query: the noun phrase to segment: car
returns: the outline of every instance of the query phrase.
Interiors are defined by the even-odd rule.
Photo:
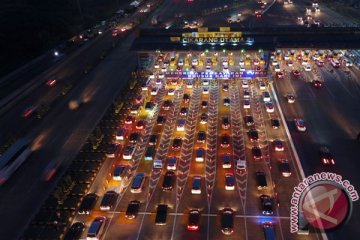
[[[140,207],[140,202],[136,200],[132,200],[134,201],[130,201],[127,207],[125,214],[125,218],[130,219],[135,219],[137,217]]]
[[[232,158],[230,153],[227,153],[223,155],[222,158],[222,164],[223,162],[222,166],[224,169],[228,169],[232,167],[231,166]]]
[[[192,65],[195,66],[199,65],[198,64],[198,59],[194,58],[192,61]]]
[[[119,128],[121,129],[117,129],[116,132],[115,138],[117,141],[121,141],[125,140],[126,136],[127,136],[127,132],[125,128]]]
[[[228,91],[229,89],[229,84],[227,83],[223,83],[222,87],[223,91]]]
[[[333,155],[330,151],[328,147],[324,146],[320,147],[320,159],[323,165],[335,165],[335,161]]]
[[[129,169],[129,165],[126,165],[122,164],[120,165],[116,165],[113,172],[113,180],[118,181],[122,181],[123,179],[127,179],[127,173]]]
[[[320,8],[319,7],[315,7],[315,13],[320,13]]]
[[[259,138],[258,131],[254,128],[250,129],[248,132],[248,136],[251,142],[254,142],[259,140]]]
[[[231,173],[226,173],[225,176],[225,190],[231,190],[231,191],[235,189],[234,183],[235,183],[234,175]]]
[[[141,107],[140,108],[140,104],[133,104],[131,107],[130,112],[131,114],[136,116],[138,114]]]
[[[202,108],[204,109],[208,107],[208,102],[206,101],[202,101],[201,104]]]
[[[74,222],[76,223],[72,224],[68,231],[66,233],[63,239],[66,240],[77,240],[81,238],[81,236],[85,229],[85,224],[82,222]]]
[[[151,134],[149,138],[149,145],[156,145],[156,144],[158,140],[158,135],[156,134]]]
[[[261,160],[263,157],[262,152],[260,147],[255,147],[257,146],[253,147],[252,148],[251,152],[252,150],[253,159],[256,160]]]
[[[203,89],[203,94],[207,94],[205,95],[209,94],[209,89],[205,87]]]
[[[200,117],[200,123],[202,124],[206,124],[208,119],[208,115],[206,113],[202,113]]]
[[[283,142],[279,139],[275,139],[273,142],[275,152],[276,151],[284,151],[284,147]]]
[[[116,202],[118,195],[118,193],[114,191],[110,190],[111,191],[107,191],[104,195],[100,205],[100,210],[104,211],[108,211],[113,208]]]
[[[183,99],[185,103],[188,103],[190,100],[190,95],[186,93],[183,95]]]
[[[260,197],[261,211],[263,215],[273,215],[273,202],[272,198],[268,195],[260,195]]]
[[[287,98],[287,102],[290,103],[294,103],[295,101],[295,96],[291,94],[289,94],[285,97]]]
[[[221,147],[225,148],[228,148],[230,145],[230,139],[229,135],[225,135],[225,134],[221,136],[221,141],[220,139]]]
[[[332,66],[335,68],[339,68],[340,66],[341,65],[339,60],[332,58],[331,61]]]
[[[169,159],[168,157],[167,164],[167,170],[173,170],[175,171],[177,167],[177,158],[175,157],[170,157]]]
[[[161,72],[158,76],[159,80],[162,79],[164,79],[165,76],[163,72]],[[155,95],[157,95],[156,93]]]
[[[169,110],[172,104],[172,101],[170,100],[165,100],[163,104],[162,109],[166,111]]]
[[[205,149],[201,148],[200,148],[196,149],[196,151],[195,156],[196,154],[195,161],[198,162],[203,162],[205,157]]]
[[[249,90],[244,90],[243,93],[243,98],[246,99],[250,99],[251,93]]]
[[[260,90],[266,90],[266,86],[265,82],[261,81],[260,80],[259,85]]]
[[[287,61],[287,65],[290,67],[294,66],[293,65],[293,61]]]
[[[276,65],[274,68],[275,73],[277,73],[281,71],[281,69],[279,65]]]
[[[155,82],[156,85],[160,85],[161,87],[162,83],[162,78],[161,80],[159,75],[159,78],[156,79]]]
[[[173,142],[172,147],[174,150],[180,150],[180,149],[182,145],[182,139],[179,137],[175,137],[177,138],[174,138]]]
[[[293,70],[292,72],[295,77],[299,77],[301,74],[299,70]]]
[[[324,66],[325,62],[324,61],[320,59],[321,60],[317,60],[316,62],[317,66],[322,67]]]
[[[262,93],[263,101],[266,102],[270,102],[271,100],[270,93],[266,91]]]
[[[106,154],[105,152],[106,157],[111,158],[113,158],[118,157],[120,148],[120,145],[117,143],[111,143],[106,149]]]
[[[189,81],[186,83],[186,87],[189,89],[193,88],[193,84],[192,81]]]
[[[201,194],[201,176],[194,176],[192,180],[192,184],[191,193],[194,194]]]
[[[206,133],[203,131],[199,131],[197,135],[197,142],[200,143],[204,143],[206,139]]]
[[[185,131],[185,124],[186,120],[184,119],[178,119],[177,121],[176,130],[179,131]]]
[[[157,118],[156,123],[157,121],[157,125],[163,125],[164,124],[166,120],[165,116],[161,115],[160,114]]]
[[[283,159],[279,161],[279,170],[281,173],[283,177],[289,177],[291,176],[291,172],[290,165],[288,160]]]
[[[180,110],[180,115],[182,116],[186,116],[187,114],[187,108],[186,107],[182,107]]]
[[[282,72],[277,72],[276,74],[277,78],[281,79],[284,78],[284,73]]]
[[[78,213],[81,215],[86,214],[88,215],[93,209],[94,208],[97,201],[99,197],[98,196],[96,193],[89,193],[83,197],[82,201],[78,209]]]
[[[135,99],[135,104],[137,104],[142,105],[144,102],[144,96],[140,94],[141,95],[138,95]]]
[[[152,88],[150,93],[152,97],[153,96],[156,96],[158,94],[159,88]]]
[[[129,141],[130,143],[134,143],[134,144],[138,142],[140,139],[140,133],[138,132],[133,132],[129,137]]]
[[[125,120],[125,124],[129,125],[133,123],[134,121],[134,117],[132,116],[127,116]]]
[[[230,127],[230,123],[229,116],[226,115],[222,117],[222,128],[225,129],[229,129]]]
[[[159,204],[157,207],[157,209],[155,219],[155,224],[158,225],[165,225],[166,223],[167,217],[168,205],[164,204]]]
[[[173,189],[173,185],[175,180],[175,173],[172,171],[167,171],[164,176],[162,187],[163,191],[171,191]]]
[[[157,105],[158,104],[154,104],[153,102],[146,102],[145,106],[145,110],[146,112],[150,112],[154,111],[154,110]]]
[[[275,112],[274,111],[274,106],[272,102],[266,102],[265,104],[266,110],[266,112],[271,113]]]
[[[195,231],[199,230],[200,226],[200,220],[201,216],[200,211],[196,209],[193,209],[189,211],[189,214],[187,228],[190,231]]]
[[[31,117],[36,110],[38,108],[35,106],[30,106],[24,110],[22,114],[23,119],[24,118],[28,118]]]
[[[178,84],[178,80],[176,79],[171,79],[170,84],[173,86],[177,86]],[[175,89],[171,89],[174,90],[175,92]],[[170,88],[169,91],[171,90]]]
[[[267,222],[263,223],[263,230],[265,239],[276,239],[274,226],[273,225],[271,222]]]
[[[131,193],[140,193],[142,192],[142,188],[144,184],[145,180],[145,175],[146,177],[145,173],[139,172],[140,173],[136,173],[135,177],[133,179],[131,187]]]
[[[96,217],[92,222],[89,228],[87,235],[86,240],[99,240],[101,237],[103,233],[105,226],[105,225],[107,218],[104,216],[98,216],[100,217]]]
[[[279,119],[273,118],[269,121],[271,121],[271,125],[273,129],[279,129],[280,127],[280,123]]]
[[[249,86],[248,82],[246,81],[248,80],[243,80],[242,83],[242,88],[248,88]]]
[[[221,230],[223,234],[228,235],[232,234],[233,233],[234,221],[234,211],[230,208],[224,208],[221,212]]]
[[[258,171],[255,173],[256,179],[257,189],[259,190],[263,190],[267,188],[267,184],[266,175],[263,171]]]
[[[244,99],[243,102],[243,108],[246,109],[250,109],[250,101],[248,99]]]
[[[312,83],[314,87],[319,88],[322,86],[322,82],[318,80],[313,80]]]
[[[272,62],[272,66],[278,66],[279,64],[279,63],[275,58]]]
[[[299,118],[295,118],[294,121],[295,125],[297,130],[301,132],[305,132],[306,130],[306,128],[304,120]]]
[[[131,145],[129,145],[125,147],[123,153],[123,159],[126,160],[131,160],[134,154],[136,149],[135,146]]]
[[[310,64],[306,64],[305,66],[304,64],[304,70],[307,71],[311,71],[312,69],[311,70],[311,65]]]
[[[51,79],[47,81],[46,84],[47,86],[51,87],[56,85],[57,81],[56,79]]]
[[[223,101],[223,105],[226,106],[230,106],[230,99],[228,98],[224,98]]]
[[[184,63],[183,59],[179,59],[178,62],[178,66],[183,66],[184,64]]]
[[[248,126],[253,126],[255,124],[254,121],[253,116],[249,115],[247,115],[244,117],[244,121],[247,127]]]

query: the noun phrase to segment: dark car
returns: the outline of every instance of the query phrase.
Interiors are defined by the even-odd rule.
[[[178,137],[173,140],[172,148],[175,150],[180,150],[180,149],[182,145],[182,139]]]
[[[291,172],[290,165],[288,160],[281,160],[279,163],[279,169],[282,175],[282,176],[287,177],[291,176]]]
[[[168,205],[163,204],[159,204],[157,208],[157,210],[155,218],[155,224],[158,225],[165,225],[166,223],[167,217]]]
[[[129,202],[125,215],[126,218],[129,219],[135,219],[137,217],[140,207],[140,202],[136,200],[132,200],[134,201]]]
[[[85,227],[84,223],[80,222],[75,222],[77,223],[72,224],[68,231],[67,232],[64,238],[64,240],[76,240],[80,239],[81,236],[85,229]]]
[[[131,134],[129,138],[129,141],[132,143],[137,143],[139,141],[140,137],[140,133],[136,132],[135,132],[131,133]]]
[[[158,139],[158,135],[157,134],[154,134],[150,135],[149,141],[149,145],[156,145]]]
[[[166,120],[165,116],[159,115],[157,118],[157,125],[163,125],[164,124]]]
[[[106,156],[109,158],[113,158],[118,157],[119,151],[119,144],[115,143],[113,143],[109,145],[106,149]]]
[[[249,138],[251,142],[254,142],[259,140],[259,138],[258,131],[255,129],[253,128],[249,130],[248,133]]]
[[[203,109],[204,108],[207,108],[208,106],[208,102],[206,101],[202,101],[201,105]]]
[[[203,131],[199,131],[201,132],[198,132],[197,138],[197,142],[202,143],[204,143],[206,139],[206,133]]]
[[[335,163],[335,161],[333,155],[330,151],[328,147],[322,146],[320,149],[320,157],[322,164],[327,165],[334,165]]]
[[[202,124],[206,124],[208,120],[208,115],[206,113],[202,113],[200,117],[200,123]]]
[[[267,195],[261,195],[260,198],[261,210],[263,215],[272,215],[273,213],[273,201],[271,197]]]
[[[199,210],[190,210],[189,215],[187,229],[191,231],[194,231],[199,230],[200,222],[200,217],[201,215]]]
[[[94,207],[99,197],[94,193],[90,193],[86,195],[85,195],[82,201],[78,210],[78,213],[81,214],[90,214],[90,212]]]
[[[172,171],[167,171],[165,174],[163,181],[162,188],[165,191],[169,191],[173,189],[173,185],[175,180],[175,173]]]
[[[226,106],[230,106],[230,99],[228,98],[224,98],[223,101],[223,105]]]
[[[265,173],[261,171],[257,171],[256,174],[256,181],[258,190],[262,190],[267,188],[267,182]]]
[[[221,136],[221,142],[220,140],[221,146],[221,147],[226,148],[230,146],[230,137],[228,135],[225,135]]]
[[[188,103],[190,101],[190,97],[188,93],[187,95],[186,92],[183,96],[183,99],[185,103]]]
[[[222,119],[222,128],[225,129],[229,129],[230,127],[230,123],[229,116],[223,116]]]
[[[252,150],[253,159],[255,160],[259,160],[262,159],[262,153],[261,148],[257,147],[253,147]]]
[[[223,83],[222,87],[223,91],[228,91],[229,87],[229,84],[227,83]]]
[[[233,233],[234,219],[234,213],[232,209],[228,208],[224,208],[221,212],[221,230],[223,234],[228,235],[232,234]]]
[[[169,110],[172,104],[173,103],[169,100],[165,100],[162,107],[164,111],[165,110]]]
[[[118,195],[119,194],[114,191],[107,191],[104,195],[100,205],[100,209],[103,211],[108,211],[115,205]]]
[[[273,129],[277,129],[280,128],[280,123],[279,119],[271,119],[271,125]]]
[[[279,139],[275,139],[273,142],[275,152],[276,151],[284,151],[284,146],[283,142]]]
[[[314,87],[319,88],[322,86],[322,82],[318,80],[313,80],[312,83]]]
[[[134,121],[134,117],[130,116],[127,116],[125,120],[125,124],[132,124]]]
[[[252,116],[248,115],[247,114],[244,118],[244,123],[245,121],[246,126],[253,126],[254,124],[254,120]]]
[[[136,129],[141,130],[144,128],[145,124],[146,123],[142,120],[139,120],[136,124]]]
[[[185,116],[187,115],[187,108],[186,107],[182,107],[180,110],[180,115]]]

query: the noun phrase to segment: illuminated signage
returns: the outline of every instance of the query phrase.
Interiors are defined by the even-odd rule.
[[[262,71],[246,70],[248,71],[233,72],[235,71],[224,72],[202,71],[203,72],[185,71],[178,71],[170,73],[166,73],[165,76],[167,78],[186,78],[191,79],[195,78],[212,79],[218,79],[216,78],[223,79],[241,78],[262,77],[266,77],[267,72],[266,71]]]
[[[182,36],[182,40],[181,38],[182,43],[193,43],[197,44],[208,43],[215,43],[213,44],[220,43],[238,43],[243,42],[242,33],[240,32],[194,32],[190,33],[183,33]]]

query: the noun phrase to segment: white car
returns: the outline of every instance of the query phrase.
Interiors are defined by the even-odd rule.
[[[179,59],[178,64],[178,66],[183,66],[184,64],[183,60],[181,59]]]
[[[315,7],[315,13],[320,13],[320,8],[319,7]]]
[[[276,65],[274,69],[275,71],[276,72],[280,72],[281,70],[279,65]]]
[[[161,72],[158,76],[159,79],[164,79],[165,75],[162,73]]]
[[[274,106],[272,102],[267,102],[265,103],[266,111],[269,113],[273,113],[274,111]]]
[[[278,61],[274,59],[272,62],[272,66],[276,66],[279,65]]]
[[[244,62],[241,58],[239,61],[239,65],[242,66],[244,66],[245,63]]]
[[[148,77],[150,79],[154,79],[155,77],[154,73],[150,73]]]
[[[293,66],[293,62],[292,61],[288,61],[287,63],[289,67],[292,67]]]
[[[155,69],[159,69],[160,65],[159,67],[159,64],[155,64],[154,67]]]
[[[227,67],[228,65],[228,61],[226,60],[225,59],[222,63],[224,67]]]
[[[305,123],[303,119],[296,118],[295,120],[294,118],[294,122],[296,127],[298,131],[305,132],[306,130],[306,128]]]
[[[264,103],[265,102],[270,102],[271,100],[271,98],[269,92],[266,91],[262,93]]]
[[[167,71],[166,67],[162,67],[161,70],[162,73],[165,73]]]
[[[249,86],[247,81],[245,80],[243,80],[242,83],[242,88],[248,88]]]
[[[173,96],[175,91],[175,89],[171,88],[168,90],[168,95],[171,96]]]
[[[205,79],[203,81],[203,85],[206,86],[210,85],[209,84],[209,80]]]
[[[207,88],[203,88],[203,94],[209,94],[209,89]]]

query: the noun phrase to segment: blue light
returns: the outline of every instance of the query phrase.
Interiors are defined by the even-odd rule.
[[[274,218],[271,216],[267,216],[259,215],[257,221],[258,224],[270,223],[274,223]]]

